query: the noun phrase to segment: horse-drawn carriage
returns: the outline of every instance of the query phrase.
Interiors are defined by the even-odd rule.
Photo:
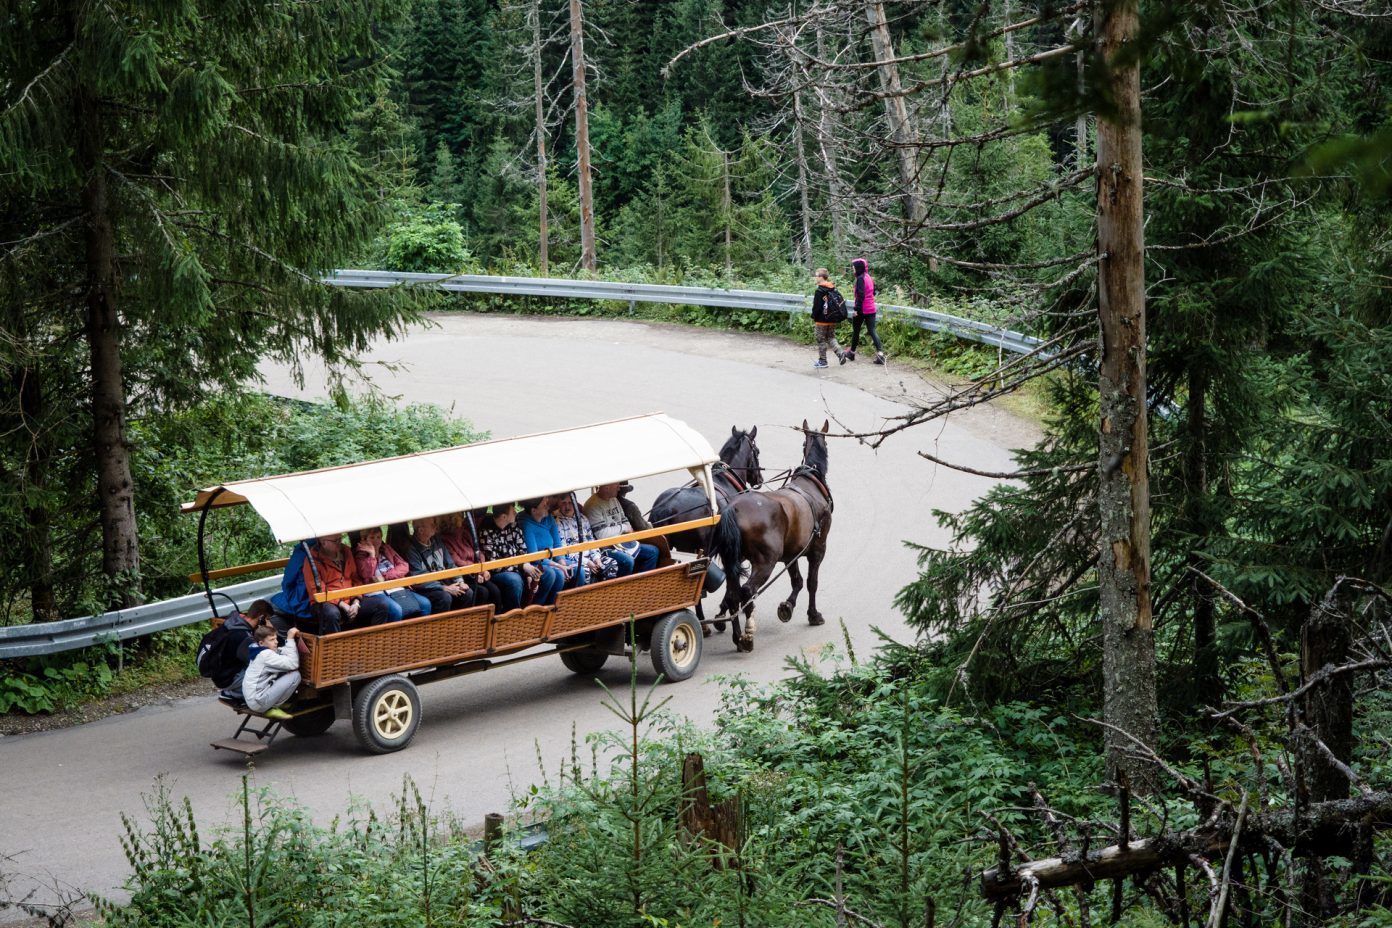
[[[252,755],[266,749],[282,728],[300,736],[323,734],[337,719],[351,719],[358,741],[371,753],[385,753],[406,747],[422,719],[418,685],[506,664],[556,655],[573,672],[595,674],[611,655],[628,655],[632,622],[632,645],[651,652],[654,669],[668,682],[692,676],[702,655],[702,628],[691,610],[699,604],[709,560],[699,556],[641,572],[564,589],[551,605],[531,605],[497,614],[491,604],[321,635],[302,634],[301,684],[279,720],[239,707],[243,717],[235,735],[212,746]],[[249,505],[264,519],[279,542],[301,544],[307,539],[542,496],[559,495],[610,483],[672,472],[687,472],[710,504],[705,514],[646,530],[410,577],[411,584],[443,580],[643,539],[709,530],[720,521],[711,470],[718,457],[702,436],[679,421],[658,413],[589,426],[302,473],[227,483],[203,490],[183,509],[200,514],[198,537],[200,572],[217,623],[218,607],[211,580],[279,567],[284,560],[210,571],[204,552],[209,513],[227,506]],[[312,594],[320,602],[380,592],[403,583],[395,580]]]

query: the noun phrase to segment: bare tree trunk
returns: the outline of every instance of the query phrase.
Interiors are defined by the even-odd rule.
[[[1197,538],[1205,537],[1210,530],[1205,513],[1209,485],[1207,465],[1207,400],[1208,378],[1202,367],[1196,366],[1189,373],[1186,431],[1187,445],[1184,464],[1185,486],[1185,526],[1191,536]],[[1211,704],[1221,696],[1221,680],[1219,676],[1216,648],[1216,613],[1214,592],[1206,579],[1193,573],[1193,594],[1194,651],[1193,670],[1196,694],[1207,704]],[[1186,561],[1191,567],[1202,569],[1201,559],[1196,551],[1190,551]]]
[[[1312,688],[1300,702],[1298,718],[1307,726],[1294,732],[1294,747],[1299,767],[1297,809],[1305,813],[1313,804],[1346,799],[1351,785],[1348,776],[1326,756],[1319,743],[1328,748],[1328,752],[1345,765],[1351,763],[1353,750],[1353,681],[1348,674],[1333,677]],[[1301,683],[1323,667],[1347,663],[1352,643],[1349,623],[1350,601],[1338,584],[1315,605],[1301,632]],[[1302,862],[1299,877],[1299,925],[1320,925],[1337,912],[1338,888],[1323,859],[1313,858]],[[1363,826],[1346,828],[1343,856],[1355,859],[1368,857]]]
[[[129,453],[124,424],[125,401],[119,341],[119,319],[115,304],[115,235],[110,212],[106,174],[102,162],[103,130],[96,102],[84,93],[78,100],[78,149],[85,176],[81,200],[85,219],[87,335],[90,350],[92,386],[93,448],[96,461],[99,517],[102,531],[102,567],[104,576],[121,584],[123,606],[139,602],[139,551]]]
[[[804,113],[801,100],[801,92],[794,90],[793,97],[795,150],[798,171],[797,184],[799,192],[801,228],[800,255],[809,275],[813,269],[813,243],[809,185],[809,169],[805,150],[804,129]]]
[[[544,89],[542,73],[539,0],[533,0],[530,13],[533,37],[533,68],[535,103],[535,123],[537,158],[539,209],[539,266],[542,277],[549,275],[548,189],[547,184],[546,130],[544,110]]]
[[[1320,740],[1339,761],[1346,765],[1353,761],[1353,682],[1350,675],[1343,674],[1327,679],[1314,687],[1303,697],[1300,714],[1312,737]],[[1349,661],[1352,642],[1350,623],[1351,601],[1340,586],[1328,593],[1313,609],[1302,629],[1301,642],[1302,683],[1326,665],[1339,666]],[[1351,784],[1345,772],[1329,761],[1324,753],[1309,738],[1297,740],[1307,795],[1305,801],[1313,803],[1347,798]]]
[[[1005,71],[1005,101],[1007,109],[1013,105],[1015,98],[1015,68],[1010,68]],[[1010,61],[1016,58],[1015,35],[1014,30],[1007,30],[1004,35],[1005,60]],[[1011,0],[1003,0],[1002,11],[1002,25],[1007,27],[1011,25],[1013,16],[1013,5]]]
[[[593,198],[591,181],[590,152],[583,31],[584,31],[582,0],[570,0],[570,34],[572,50],[572,66],[575,113],[581,231],[581,267],[594,272],[597,267]]]
[[[898,158],[900,188],[904,197],[905,217],[913,227],[922,222],[925,212],[918,174],[916,137],[910,122],[897,66],[893,61],[895,54],[884,11],[883,3],[873,0],[867,3],[867,13],[871,28],[870,35],[885,97],[884,104]]]
[[[52,547],[52,520],[47,495],[54,450],[46,428],[47,412],[41,373],[38,366],[25,364],[17,372],[20,421],[30,437],[31,445],[26,456],[25,475],[29,501],[24,508],[27,530],[16,540],[24,573],[29,579],[30,602],[34,621],[52,621],[58,619],[53,572]]]
[[[842,256],[845,251],[847,235],[843,213],[846,204],[833,142],[835,135],[832,119],[832,103],[821,83],[816,83],[819,110],[817,133],[817,141],[828,185],[828,204],[831,220],[832,249],[835,255]],[[820,60],[828,60],[823,30],[820,21],[814,24],[817,55]]]
[[[1152,793],[1158,779],[1152,763],[1134,758],[1134,744],[1122,732],[1153,748],[1157,735],[1154,638],[1150,595],[1150,523],[1146,392],[1143,219],[1139,60],[1120,61],[1139,32],[1138,0],[1114,0],[1100,6],[1097,33],[1099,58],[1108,67],[1107,84],[1116,111],[1098,121],[1097,251],[1099,256],[1098,301],[1101,334],[1099,460],[1099,594],[1104,637],[1104,717],[1115,729],[1106,731],[1107,770],[1115,783],[1124,775],[1137,793]]]
[[[724,227],[724,255],[725,273],[727,280],[733,276],[732,262],[732,227],[733,215],[730,174],[729,154],[721,149],[723,186],[721,204]]]
[[[1088,145],[1087,114],[1080,110],[1075,120],[1074,132],[1075,164],[1079,171],[1085,166],[1088,160]],[[1086,89],[1085,54],[1080,49],[1075,56],[1076,80],[1076,87],[1079,99],[1083,99]],[[1067,31],[1069,38],[1076,40],[1082,36],[1086,21],[1081,14],[1073,22]]]

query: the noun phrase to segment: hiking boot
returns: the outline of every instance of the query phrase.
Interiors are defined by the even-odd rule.
[[[844,365],[847,361],[853,359],[849,352],[843,352],[838,355],[838,360],[840,365]]]
[[[856,360],[856,354],[854,350],[849,350],[844,353],[843,359],[843,363],[846,361],[852,361]]]
[[[886,357],[884,353],[881,352],[876,355],[873,364],[883,366],[886,362]]]
[[[828,362],[824,359],[817,359],[812,366],[817,369],[823,369],[828,367]]]

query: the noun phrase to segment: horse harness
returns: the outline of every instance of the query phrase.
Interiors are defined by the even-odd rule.
[[[766,581],[744,604],[746,605],[757,601],[767,589],[787,571],[790,564],[803,557],[822,533],[824,520],[834,511],[834,499],[824,480],[813,467],[802,465],[791,472],[780,489],[786,489],[795,492],[808,503],[813,520],[813,526],[807,544],[793,557],[782,562],[781,568]],[[824,497],[825,510],[818,514],[818,504],[804,489],[791,482],[801,476],[811,480]],[[739,573],[742,577],[746,573],[742,568]]]
[[[834,499],[824,480],[813,467],[803,465],[794,470],[785,482],[783,488],[797,492],[808,504],[813,520],[813,538],[821,534],[823,521],[834,511]],[[810,480],[822,494],[825,507],[823,512],[818,513],[818,503],[806,490],[792,482],[799,477],[804,477]]]

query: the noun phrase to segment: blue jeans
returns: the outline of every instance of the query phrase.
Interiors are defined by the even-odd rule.
[[[392,622],[404,619],[428,615],[432,612],[430,600],[426,597],[409,589],[403,589],[386,594],[389,605],[389,617],[387,621]]]
[[[506,612],[519,607],[521,603],[524,589],[524,581],[521,574],[513,570],[502,570],[491,573],[491,582],[495,583],[502,595],[502,600],[496,608],[496,613]]]
[[[554,604],[557,595],[564,586],[565,582],[565,576],[559,568],[550,564],[539,564],[542,573],[539,585],[534,596],[532,604],[547,606]]]
[[[641,572],[654,569],[659,555],[658,549],[652,545],[640,543],[638,547],[638,552],[637,556],[632,556],[616,547],[605,549],[606,553],[613,557],[619,566],[619,576],[624,576],[637,572]]]

